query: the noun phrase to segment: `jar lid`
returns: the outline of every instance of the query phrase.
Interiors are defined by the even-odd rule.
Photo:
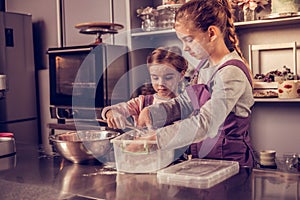
[[[14,136],[14,134],[10,132],[0,132],[0,137],[8,137],[13,138]]]

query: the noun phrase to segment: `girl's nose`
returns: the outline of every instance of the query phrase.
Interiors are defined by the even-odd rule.
[[[189,46],[185,43],[183,43],[183,50],[185,51],[189,51],[190,50]]]
[[[161,77],[158,81],[158,85],[160,85],[164,86],[165,84],[165,80],[162,78]]]

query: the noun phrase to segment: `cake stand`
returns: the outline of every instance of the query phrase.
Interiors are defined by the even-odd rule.
[[[96,39],[94,43],[92,44],[98,44],[102,43],[102,35],[107,34],[114,34],[118,33],[118,31],[124,28],[124,26],[120,24],[103,22],[88,22],[86,23],[82,23],[75,25],[75,28],[79,29],[79,32],[83,34],[92,34],[96,35]]]

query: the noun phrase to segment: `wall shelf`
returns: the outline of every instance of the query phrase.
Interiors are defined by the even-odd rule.
[[[131,35],[132,37],[145,36],[150,36],[161,35],[165,34],[169,35],[174,34],[175,36],[175,30],[173,29],[166,29],[151,31],[144,31],[140,29],[139,31],[132,32]]]
[[[300,24],[300,16],[296,16],[294,17],[279,18],[269,19],[265,19],[252,21],[244,22],[235,22],[235,26],[238,30],[240,29],[257,28],[264,27],[262,28],[270,27],[286,25]]]
[[[264,27],[262,28],[277,26],[287,25],[300,24],[300,16],[296,16],[294,17],[279,18],[273,19],[265,19],[252,21],[242,22],[236,22],[234,23],[237,30],[253,28],[259,28]],[[132,38],[133,37],[146,36],[152,36],[165,34],[167,35],[171,35],[175,34],[175,30],[173,29],[167,29],[151,31],[144,31],[140,29],[138,29],[131,33]]]
[[[300,103],[300,98],[287,99],[273,98],[254,98],[255,102],[260,102],[273,103],[271,102],[278,103]]]

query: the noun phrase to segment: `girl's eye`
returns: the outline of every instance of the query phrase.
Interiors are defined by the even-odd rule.
[[[185,43],[186,42],[190,42],[189,43],[193,41],[193,38],[191,37],[188,37],[184,38]]]
[[[166,80],[170,80],[174,79],[174,76],[172,75],[167,76],[165,78]]]
[[[153,75],[151,76],[152,80],[158,80],[158,77]]]

